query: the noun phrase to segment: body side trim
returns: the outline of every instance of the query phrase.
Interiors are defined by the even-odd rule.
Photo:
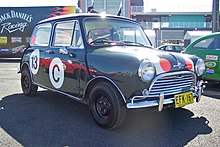
[[[57,92],[64,95],[74,99],[78,101],[80,101],[84,98],[79,98],[66,93],[52,88],[50,88],[46,86],[44,86],[35,82],[33,82],[34,84],[43,88],[47,89],[51,91]]]

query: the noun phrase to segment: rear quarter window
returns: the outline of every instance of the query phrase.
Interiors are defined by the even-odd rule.
[[[218,49],[219,51],[220,47],[220,36],[215,36],[217,37],[214,37],[206,39],[203,40],[194,45],[194,47],[192,48],[197,49],[204,49],[213,50]]]
[[[52,25],[49,23],[44,23],[46,24],[41,24],[35,27],[35,28],[32,34],[31,41],[30,45],[33,46],[48,46],[49,44],[50,37],[51,35],[51,31]]]

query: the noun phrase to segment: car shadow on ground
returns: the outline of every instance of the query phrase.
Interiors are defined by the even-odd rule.
[[[129,111],[126,119],[123,125],[119,128],[111,131],[103,129],[97,126],[90,115],[89,108],[85,105],[58,94],[47,91],[41,91],[34,97],[27,97],[21,94],[15,94],[4,97],[0,103],[0,125],[4,131],[18,142],[24,146],[73,146],[118,146],[122,147],[135,146],[184,146],[198,135],[211,133],[212,131],[208,124],[208,120],[204,117],[195,117],[192,112],[184,108],[173,110],[167,110],[160,112],[143,110],[143,111]]]
[[[218,83],[214,82],[216,83],[212,82],[213,83],[209,82],[211,83],[206,84],[206,88],[204,90],[204,94],[203,95],[213,98],[218,99],[220,99],[220,83]]]

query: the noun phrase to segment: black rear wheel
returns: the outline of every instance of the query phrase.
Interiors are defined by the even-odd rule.
[[[30,73],[28,69],[29,68],[26,68],[22,70],[21,75],[21,84],[22,90],[24,94],[24,95],[29,96],[34,96],[36,94],[38,87],[39,86],[34,85],[31,79]]]
[[[110,83],[104,82],[99,82],[101,83],[97,83],[91,91],[90,96],[90,107],[93,118],[97,124],[103,128],[108,129],[112,129],[116,128],[120,126],[124,120],[126,116],[127,109],[125,106],[125,104],[122,98],[118,93],[118,92]]]

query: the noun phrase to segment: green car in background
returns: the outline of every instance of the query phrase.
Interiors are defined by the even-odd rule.
[[[204,36],[203,36],[197,39],[186,47],[183,53],[195,55],[203,59],[205,63],[205,74],[204,72],[203,77],[205,80],[212,81],[220,81],[220,32],[216,32],[218,33],[214,33]]]

